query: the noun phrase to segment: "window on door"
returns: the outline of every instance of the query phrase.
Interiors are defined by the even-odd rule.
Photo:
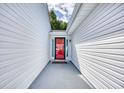
[[[65,59],[65,38],[64,38],[60,37],[62,38],[55,38],[55,59]]]

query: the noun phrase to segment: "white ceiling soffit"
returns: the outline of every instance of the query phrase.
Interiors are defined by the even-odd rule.
[[[74,10],[72,14],[72,16],[69,22],[66,32],[69,34],[70,34],[77,29],[77,28],[86,18],[90,13],[96,6],[98,4],[92,3],[85,3],[81,4],[76,4]]]

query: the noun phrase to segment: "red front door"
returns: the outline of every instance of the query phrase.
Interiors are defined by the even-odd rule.
[[[55,54],[55,59],[65,59],[65,44],[64,46],[65,42],[65,38],[55,38],[55,47],[56,45]]]

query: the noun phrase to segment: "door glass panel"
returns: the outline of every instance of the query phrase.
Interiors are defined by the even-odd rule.
[[[65,41],[64,38],[56,38],[56,59],[64,59],[64,54],[65,56],[64,52],[65,54],[64,45]]]
[[[52,39],[52,57],[54,57],[54,39]]]

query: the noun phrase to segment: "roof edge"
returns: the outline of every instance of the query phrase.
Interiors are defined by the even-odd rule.
[[[76,3],[72,14],[72,15],[68,24],[66,32],[68,32],[76,17],[78,13],[78,11],[79,11],[82,4],[77,3],[77,5]]]
[[[75,25],[75,22],[79,21],[77,20],[77,16],[78,16],[80,11],[82,7],[83,5],[83,7],[87,7],[87,6],[89,3],[79,4],[79,3],[75,5],[75,8],[72,14],[72,16],[69,22],[66,32],[68,34],[72,34],[77,28],[76,26],[75,29],[71,30],[71,29],[73,25],[74,23]],[[97,3],[91,3],[93,6],[94,7],[89,8],[87,11],[85,16],[81,16],[83,17],[83,20],[81,20],[81,22],[84,21],[86,17],[87,18],[88,17],[90,13],[94,10],[97,5]],[[80,26],[81,24],[82,23],[77,24]],[[85,10],[83,11],[82,9],[82,12],[85,12]]]

